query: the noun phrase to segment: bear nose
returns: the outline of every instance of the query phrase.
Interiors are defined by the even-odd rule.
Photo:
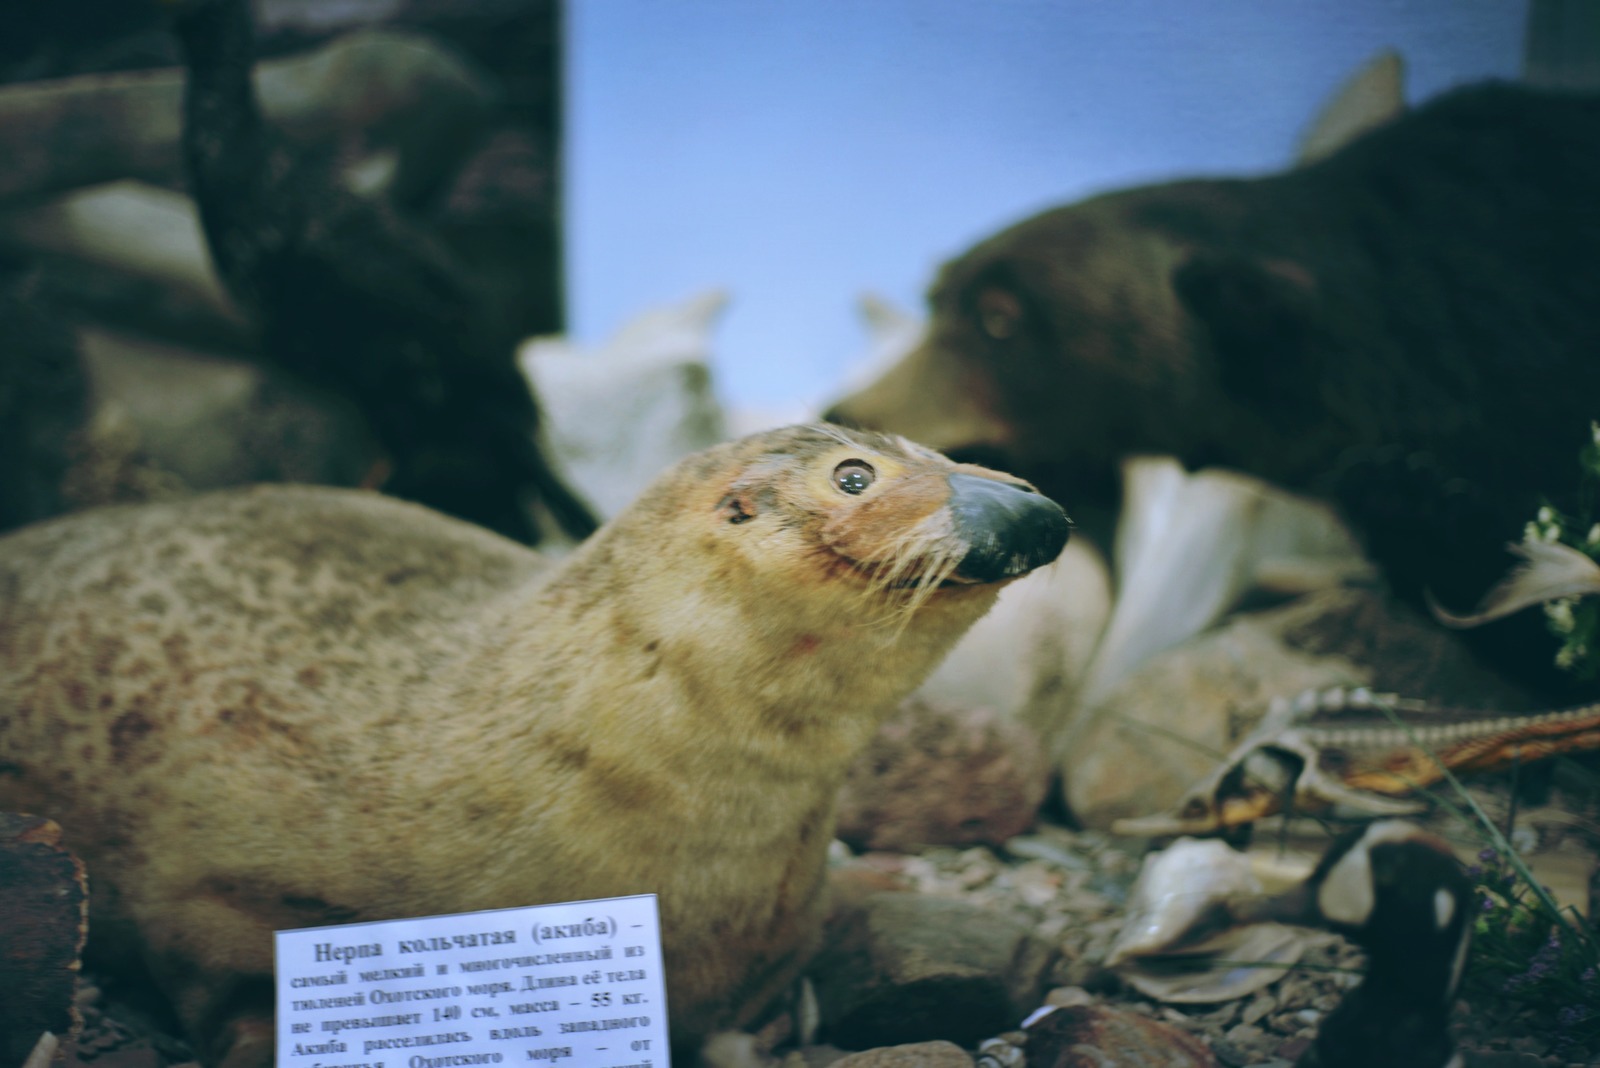
[[[950,489],[950,507],[956,531],[971,547],[955,572],[956,579],[985,584],[1021,575],[1055,560],[1069,539],[1070,522],[1063,509],[1054,501],[1023,485],[959,472],[946,476]]]

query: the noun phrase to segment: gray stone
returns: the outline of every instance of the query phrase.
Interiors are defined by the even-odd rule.
[[[1245,1024],[1254,1024],[1275,1011],[1278,1006],[1277,1000],[1269,994],[1258,994],[1245,1006],[1240,1015],[1240,1021]]]
[[[611,517],[631,503],[655,476],[678,459],[725,439],[725,420],[710,380],[711,336],[728,300],[721,291],[708,291],[679,304],[650,309],[635,317],[604,344],[587,350],[561,338],[535,338],[523,344],[517,360],[541,401],[548,452],[567,483],[603,517]]]
[[[1258,1059],[1254,1053],[1224,1039],[1217,1039],[1212,1046],[1212,1052],[1218,1062],[1227,1068],[1243,1068]]]
[[[1031,827],[1048,789],[1051,771],[1038,735],[1020,723],[1005,718],[986,708],[959,708],[936,705],[913,696],[887,721],[849,773],[840,795],[837,835],[856,849],[911,851],[922,846],[1000,845]]]
[[[1456,636],[1370,589],[1340,588],[1312,594],[1277,608],[1234,616],[1223,625],[1154,657],[1128,677],[1097,706],[1080,712],[1076,745],[1066,754],[1062,769],[1066,799],[1076,818],[1085,826],[1104,827],[1117,818],[1166,811],[1188,787],[1212,772],[1218,759],[1254,726],[1272,699],[1335,686],[1364,686],[1409,697],[1515,710],[1529,707],[1529,695],[1477,665]]]
[[[866,1050],[852,1054],[834,1062],[834,1068],[971,1068],[974,1059],[958,1046],[948,1041],[928,1041]]]
[[[1237,1045],[1252,1045],[1260,1043],[1265,1037],[1264,1031],[1254,1025],[1241,1023],[1229,1029],[1224,1036],[1226,1040]]]
[[[439,46],[418,35],[372,29],[343,36],[312,52],[261,64],[256,76],[263,112],[271,122],[300,141],[329,143],[359,136],[367,150],[394,154],[397,160],[395,181],[409,188],[424,188],[455,166],[488,117],[493,91],[483,77]],[[0,173],[0,202],[132,177],[175,186],[182,180],[180,155],[182,71],[163,69],[26,83],[0,90],[0,155],[8,164]]]
[[[52,277],[63,294],[107,321],[134,325],[143,331],[204,344],[222,343],[241,349],[251,345],[251,328],[214,273],[193,201],[182,193],[130,179],[89,187],[40,203],[0,210],[0,249],[53,266]]]
[[[1189,473],[1172,457],[1133,457],[1123,462],[1123,509],[1116,531],[1117,601],[1083,683],[1084,702],[1096,704],[1146,660],[1201,633],[1252,590],[1264,588],[1306,592],[1370,570],[1347,530],[1326,504],[1284,492],[1255,478],[1219,468]],[[1073,731],[1062,740],[1071,744]]]
[[[1026,1058],[1023,1046],[1026,1041],[1026,1033],[1010,1032],[1019,1036],[1016,1041],[1001,1037],[990,1038],[981,1042],[978,1047],[978,1068],[1025,1068]]]
[[[1094,997],[1082,987],[1074,986],[1052,988],[1045,996],[1044,1004],[1053,1008],[1077,1007],[1094,1003]]]
[[[1104,1005],[1059,1008],[1028,1026],[1027,1061],[1029,1068],[1104,1068],[1110,1064],[1124,1068],[1213,1068],[1218,1063],[1200,1040],[1167,1023]]]
[[[943,1039],[966,1047],[1013,1027],[1038,1001],[1053,952],[1021,924],[963,902],[908,893],[882,893],[835,917],[826,946],[810,969],[821,1011],[823,1037],[837,1046],[858,1049]]]
[[[86,505],[160,495],[129,485],[123,468],[138,463],[167,476],[178,490],[200,491],[258,481],[288,481],[340,485],[356,485],[377,456],[362,419],[349,408],[283,374],[240,360],[231,360],[100,330],[80,331],[80,346],[91,384],[93,410],[89,430],[90,445],[99,453],[90,462],[109,465],[111,473],[90,473],[81,462],[68,476],[76,503]]]
[[[1074,536],[1056,561],[1007,586],[993,607],[961,640],[919,689],[918,695],[935,704],[966,708],[985,708],[1028,725],[1045,738],[1052,738],[1078,697],[1078,688],[1111,610],[1110,574],[1102,554],[1085,539]]]
[[[42,817],[0,811],[0,943],[6,947],[0,962],[0,1050],[1,1064],[20,1065],[37,1049],[43,1048],[46,1061],[55,1053],[54,1043],[41,1044],[41,1035],[67,1036],[82,1022],[74,998],[81,953],[87,929],[87,885],[84,865],[63,845],[61,827]]]

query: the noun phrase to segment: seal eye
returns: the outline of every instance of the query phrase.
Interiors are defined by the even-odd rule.
[[[875,470],[864,461],[853,459],[840,463],[834,470],[833,477],[835,485],[843,492],[853,495],[858,495],[867,489],[875,480]]]

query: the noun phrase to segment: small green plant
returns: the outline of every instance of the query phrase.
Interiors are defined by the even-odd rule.
[[[1550,889],[1537,882],[1528,866],[1499,828],[1453,772],[1429,750],[1450,790],[1427,790],[1435,802],[1476,827],[1487,843],[1467,872],[1476,884],[1480,908],[1474,922],[1473,946],[1461,994],[1471,1004],[1487,1006],[1505,1005],[1540,1017],[1553,1054],[1594,1053],[1600,1044],[1600,937],[1589,921],[1572,909],[1561,909]],[[1416,745],[1427,748],[1394,709],[1380,703],[1377,708]],[[1600,428],[1596,428],[1596,442],[1600,445]]]
[[[1578,913],[1559,909],[1549,891],[1536,883],[1523,860],[1462,791],[1492,843],[1478,854],[1481,863],[1468,870],[1476,881],[1481,907],[1475,926],[1473,961],[1466,980],[1469,995],[1491,1003],[1500,999],[1548,1018],[1554,1054],[1600,1046],[1600,941],[1593,927]],[[1574,515],[1564,514],[1548,503],[1541,508],[1525,530],[1526,541],[1565,545],[1600,563],[1600,424],[1591,422],[1591,438],[1579,452],[1579,483]],[[1600,675],[1600,596],[1558,598],[1542,605],[1551,631],[1562,641],[1555,662],[1585,681]]]
[[[1579,453],[1580,478],[1576,515],[1566,516],[1549,504],[1540,508],[1535,519],[1527,523],[1525,540],[1567,545],[1600,562],[1600,423],[1591,423],[1591,439]],[[1545,602],[1543,607],[1550,629],[1563,643],[1556,656],[1556,663],[1584,680],[1593,680],[1600,672],[1600,597],[1562,598]]]
[[[1505,1001],[1543,1017],[1551,1042],[1550,1052],[1559,1055],[1581,1049],[1592,1051],[1600,1040],[1600,960],[1593,931],[1576,914],[1551,913],[1549,893],[1537,893],[1519,857],[1488,846],[1479,853],[1480,864],[1468,869],[1477,884],[1481,910],[1476,918],[1472,962],[1465,981],[1468,1002],[1487,1005]]]

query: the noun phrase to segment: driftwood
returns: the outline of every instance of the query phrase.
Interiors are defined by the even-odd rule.
[[[429,187],[459,164],[487,123],[492,94],[483,76],[426,39],[403,33],[373,30],[346,35],[313,52],[262,64],[256,79],[267,119],[293,137],[308,142],[338,142],[359,134],[368,150],[392,152],[398,162],[390,191],[398,196]],[[180,137],[183,73],[173,69],[84,76],[23,84],[0,91],[0,155],[8,164],[0,173],[0,201],[59,192],[129,177],[170,185],[181,181]]]
[[[56,286],[76,304],[93,310],[103,319],[200,345],[243,351],[251,347],[251,328],[213,272],[193,201],[183,194],[132,179],[79,190],[41,203],[0,209],[0,250],[30,261],[58,265]]]
[[[66,1036],[80,1025],[74,1002],[81,950],[87,929],[87,886],[84,865],[60,844],[60,829],[54,822],[35,816],[0,813],[0,1065],[22,1065],[40,1045],[42,1035]]]

